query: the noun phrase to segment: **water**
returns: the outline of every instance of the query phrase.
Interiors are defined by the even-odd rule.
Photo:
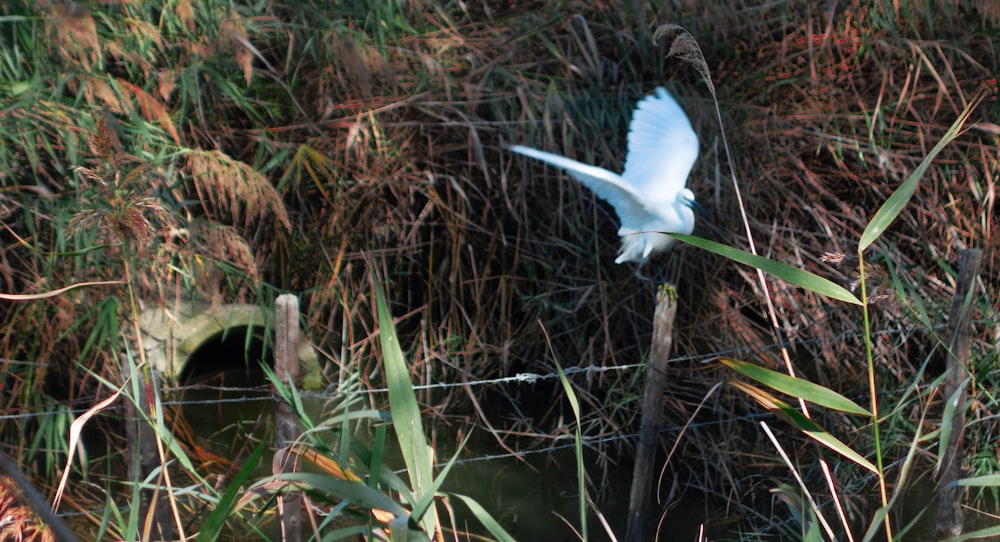
[[[522,454],[521,458],[512,456],[486,431],[476,429],[444,483],[443,491],[472,497],[518,540],[578,540],[572,528],[579,528],[579,503],[575,452],[570,442],[564,441],[556,450]],[[248,454],[247,441],[269,441],[273,434],[274,400],[266,388],[253,392],[210,389],[193,389],[184,391],[182,411],[193,432],[210,452],[224,458],[235,458],[239,453]],[[630,462],[609,467],[597,466],[591,451],[585,449],[586,471],[591,483],[589,494],[598,511],[605,516],[618,537],[624,535],[632,466]],[[705,515],[698,501],[681,513],[671,512],[671,533],[681,540],[695,540],[699,522]],[[453,429],[439,425],[434,432],[436,457],[440,463],[451,457],[461,440]],[[451,499],[457,528],[479,534],[488,534],[459,499]],[[402,468],[403,462],[395,446],[395,438],[390,430],[387,439],[390,444],[384,461],[393,468]],[[592,507],[588,511],[589,530],[596,539],[607,539]],[[315,421],[321,419],[322,400],[304,397],[306,408]],[[355,438],[371,443],[371,426],[358,423]],[[243,383],[239,374],[228,374],[214,383],[235,386]],[[262,461],[259,477],[269,475],[270,455]],[[442,515],[445,525],[451,523],[446,515]],[[332,431],[328,438],[333,441],[337,437]]]

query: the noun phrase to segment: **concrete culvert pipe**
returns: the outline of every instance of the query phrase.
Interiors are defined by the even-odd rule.
[[[267,324],[274,318],[268,318],[260,306],[247,304],[199,304],[183,300],[179,303],[147,308],[140,313],[139,320],[147,361],[167,380],[182,384],[229,372],[241,384],[261,384],[255,378],[264,379],[263,374],[249,375],[258,369],[256,363],[264,354],[264,333],[273,331]],[[299,347],[299,355],[302,362],[300,386],[307,389],[316,389],[322,386],[322,376],[316,351],[303,340]],[[239,375],[241,372],[251,381],[244,383]],[[273,365],[272,353],[267,361]]]

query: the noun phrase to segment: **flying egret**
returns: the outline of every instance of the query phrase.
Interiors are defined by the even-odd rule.
[[[624,172],[620,175],[599,167],[587,165],[565,157],[524,146],[509,146],[511,151],[537,159],[567,171],[571,176],[613,206],[621,222],[618,233],[623,241],[615,263],[632,262],[644,263],[652,254],[665,251],[674,240],[663,232],[690,234],[693,230],[695,217],[692,207],[697,206],[693,192],[684,186],[698,154],[698,139],[684,111],[664,88],[657,88],[654,95],[648,96],[638,103],[631,122]]]

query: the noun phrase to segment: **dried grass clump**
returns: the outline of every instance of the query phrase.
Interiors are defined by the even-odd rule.
[[[18,497],[20,493],[19,488],[9,476],[0,476],[0,530],[0,542],[55,542],[55,537],[51,531],[38,517],[30,507],[20,502]]]
[[[803,30],[789,35],[766,56],[783,60],[775,68],[774,85],[754,97],[758,103],[775,104],[766,109],[750,110],[744,141],[747,159],[740,164],[753,174],[751,209],[768,205],[765,199],[782,203],[770,213],[754,213],[756,217],[771,216],[756,226],[769,251],[798,266],[840,279],[841,273],[820,259],[825,252],[849,252],[876,209],[925,155],[988,76],[984,65],[960,51],[921,42],[889,39],[864,33],[869,26],[863,11],[838,13],[828,33],[810,35]],[[924,179],[915,205],[894,226],[890,243],[874,258],[885,261],[927,304],[947,301],[950,280],[940,262],[953,261],[962,247],[993,245],[997,227],[989,213],[988,190],[968,189],[988,182],[990,155],[996,153],[996,143],[970,132],[968,137],[952,145]],[[854,328],[854,319],[848,311],[829,311],[821,300],[802,298],[796,292],[778,292],[777,306],[787,308],[787,330],[791,339],[834,337]],[[816,350],[832,366],[856,358],[855,344],[845,341],[840,352],[835,342]],[[907,367],[898,374],[912,374],[919,359],[905,359],[910,352],[895,348],[887,364]],[[883,313],[882,326],[905,325],[906,315],[890,304]],[[962,74],[942,80],[938,73]],[[920,275],[907,276],[907,270],[919,270]],[[873,116],[869,111],[874,105],[880,108]],[[866,55],[856,54],[864,46]]]
[[[230,218],[248,229],[251,225],[251,218],[261,221],[274,220],[287,231],[291,228],[288,215],[280,197],[269,180],[248,165],[219,151],[192,150],[186,153],[186,168],[192,179],[200,202],[204,205],[205,209],[214,220],[223,221]]]

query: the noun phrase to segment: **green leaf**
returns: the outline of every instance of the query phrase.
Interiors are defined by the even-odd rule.
[[[197,537],[196,542],[217,540],[222,531],[228,517],[235,505],[240,489],[252,473],[254,468],[258,465],[266,445],[262,442],[254,450],[233,479],[218,502],[206,518]]]
[[[942,414],[940,432],[938,439],[938,459],[935,465],[935,476],[939,473],[943,465],[942,461],[946,457],[946,453],[950,440],[950,436],[955,429],[960,430],[963,428],[953,428],[956,409],[960,408],[964,409],[966,405],[960,403],[964,393],[965,389],[971,378],[971,376],[962,381],[945,403],[945,407]]]
[[[803,542],[824,542],[820,521],[817,520],[815,512],[810,506],[806,511],[805,517],[803,519],[806,529],[806,531],[803,536]]]
[[[502,542],[514,542],[515,539],[508,533],[501,526],[478,502],[471,498],[464,495],[456,494],[448,494],[462,500],[470,510],[474,516],[478,519],[493,537]]]
[[[689,235],[671,233],[669,235],[681,241],[732,260],[761,270],[787,282],[824,296],[857,305],[861,305],[861,301],[849,291],[829,280],[814,274],[783,263],[753,254],[730,246]]]
[[[807,418],[791,406],[767,392],[748,383],[737,381],[730,381],[729,384],[746,393],[769,411],[787,416],[791,422],[809,437],[839,454],[843,457],[876,474],[879,470],[874,465],[847,445],[837,439],[811,419]]]
[[[433,500],[457,459],[460,453],[465,447],[471,434],[471,430],[464,438],[462,442],[451,458],[445,465],[435,479],[432,486],[413,506],[412,514],[418,521],[423,515],[433,504]]]
[[[961,534],[961,535],[955,537],[944,539],[944,542],[962,542],[966,540],[973,540],[992,539],[995,537],[1000,536],[1000,526],[992,526],[986,528]]]
[[[586,499],[587,499],[584,467],[582,451],[582,438],[580,410],[578,400],[567,377],[557,360],[556,365],[561,383],[567,395],[575,420],[575,452],[577,472],[578,494],[578,506],[580,517],[580,532],[586,536],[587,530]]]
[[[881,507],[875,512],[867,530],[862,539],[862,542],[871,542],[882,529],[884,524],[885,518],[889,514],[890,507]]]
[[[409,378],[409,373],[384,296],[380,289],[376,288],[376,294],[380,341],[386,375],[392,420],[408,474],[414,497],[418,500],[428,492],[432,493],[434,484],[431,451],[423,431],[420,409]],[[432,507],[421,520],[421,524],[428,536],[432,536],[437,526],[437,517]]]
[[[808,401],[817,405],[851,414],[872,417],[871,412],[836,392],[827,388],[800,378],[795,378],[745,361],[723,358],[721,362],[736,371],[754,380],[785,394]]]
[[[960,486],[975,487],[993,487],[1000,486],[1000,474],[992,474],[983,476],[961,479],[956,481],[956,484]]]
[[[973,100],[959,116],[942,138],[893,194],[888,198],[869,223],[862,235],[859,242],[859,251],[863,251],[878,239],[899,215],[910,200],[915,192],[920,180],[932,162],[943,149],[960,134],[962,128],[967,121],[973,110],[978,104],[980,100]]]
[[[269,481],[278,480],[297,484],[324,494],[346,500],[357,506],[367,510],[384,510],[398,517],[409,518],[409,512],[393,499],[379,491],[359,481],[341,480],[327,474],[296,472],[279,474],[265,478],[257,482],[254,487],[266,486]]]

